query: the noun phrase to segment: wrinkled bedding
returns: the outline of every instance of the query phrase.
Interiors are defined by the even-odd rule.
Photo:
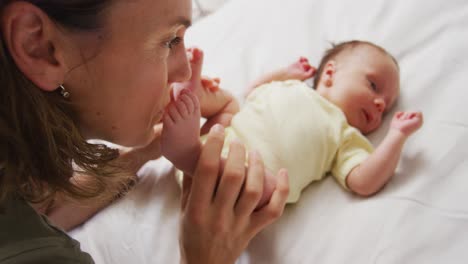
[[[394,109],[412,109],[424,111],[425,121],[424,127],[407,141],[396,174],[381,192],[371,198],[360,198],[344,190],[330,177],[307,187],[298,203],[287,207],[281,219],[258,235],[238,261],[240,263],[318,263],[322,264],[357,263],[468,263],[468,113],[465,107],[468,101],[468,0],[392,0],[326,0],[231,0],[216,12],[196,22],[188,32],[186,39],[188,46],[195,45],[205,50],[204,74],[222,78],[222,88],[229,90],[241,100],[247,84],[264,72],[289,64],[302,55],[308,57],[312,64],[317,64],[324,50],[330,47],[330,43],[353,39],[369,40],[383,46],[398,59],[401,69],[401,97]],[[168,161],[162,159],[146,163],[140,172],[140,182],[127,196],[105,209],[85,224],[70,233],[80,241],[84,250],[92,254],[97,263],[178,263],[178,210],[180,190],[173,176],[174,170]],[[386,117],[383,128],[369,137],[377,145],[386,133],[390,118]]]

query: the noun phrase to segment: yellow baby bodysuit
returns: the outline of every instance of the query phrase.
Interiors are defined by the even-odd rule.
[[[290,80],[281,82],[274,82],[260,86],[250,94],[240,112],[236,114],[232,120],[231,126],[226,131],[225,149],[223,155],[227,154],[230,141],[237,137],[250,150],[256,149],[261,155],[267,168],[275,173],[282,168],[287,168],[289,175],[290,192],[287,202],[292,203],[297,202],[302,190],[313,181],[322,179],[330,172],[343,187],[347,189],[345,180],[349,172],[356,166],[364,161],[373,150],[372,145],[358,130],[348,124],[342,111],[304,83],[296,80]]]

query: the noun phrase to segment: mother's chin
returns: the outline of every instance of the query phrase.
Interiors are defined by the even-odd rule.
[[[153,140],[154,136],[154,130],[153,125],[149,124],[145,126],[135,127],[132,128],[128,127],[113,126],[111,131],[91,131],[84,129],[80,129],[82,134],[86,140],[101,140],[105,141],[124,147],[142,147],[147,145]]]

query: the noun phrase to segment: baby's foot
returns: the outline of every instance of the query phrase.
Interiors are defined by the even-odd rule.
[[[314,76],[316,69],[315,67],[311,66],[307,58],[303,57],[300,57],[299,60],[286,67],[281,70],[282,71],[283,79],[293,79],[303,81]]]
[[[189,60],[192,73],[189,81],[178,83],[173,83],[172,87],[173,89],[174,97],[177,98],[181,90],[187,89],[192,90],[201,102],[205,92],[207,92],[203,87],[202,78],[201,74],[203,61],[204,56],[203,51],[198,48],[194,47],[195,48],[188,48],[187,53]]]
[[[161,147],[162,155],[172,162],[174,166],[189,174],[193,173],[199,156],[201,151],[200,132],[200,110],[198,98],[189,90],[182,90],[179,94],[178,98],[171,102],[167,108],[163,120],[163,128],[161,138]]]
[[[189,57],[190,65],[192,72],[192,77],[188,81],[180,83],[173,83],[172,86],[175,99],[181,90],[188,89],[194,92],[197,97],[200,104],[200,111],[202,116],[205,117],[212,115],[213,109],[213,99],[214,95],[219,89],[219,78],[210,78],[201,76],[203,61],[203,51],[198,48],[187,48],[187,56]],[[220,108],[215,107],[216,111]]]

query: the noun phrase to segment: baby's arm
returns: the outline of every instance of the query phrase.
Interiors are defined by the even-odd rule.
[[[346,183],[348,188],[360,195],[367,196],[371,195],[377,192],[387,183],[394,173],[400,157],[404,143],[408,137],[422,126],[423,120],[422,112],[397,112],[393,118],[390,129],[383,141],[369,157],[363,163],[356,167],[351,171],[346,179]]]
[[[232,118],[239,110],[239,104],[232,94],[225,90],[219,88],[219,79],[215,78],[213,79],[205,77],[202,77],[202,87],[196,94],[200,102],[200,106],[201,116],[207,119],[207,120],[201,129],[201,134],[207,134],[213,125],[220,124],[225,127],[229,126]]]
[[[282,81],[289,80],[293,79],[303,81],[309,78],[313,77],[316,71],[315,67],[311,66],[308,60],[304,57],[300,57],[299,60],[286,67],[270,72],[261,76],[249,85],[247,91],[245,95],[247,96],[257,87],[264,84],[274,81]]]

